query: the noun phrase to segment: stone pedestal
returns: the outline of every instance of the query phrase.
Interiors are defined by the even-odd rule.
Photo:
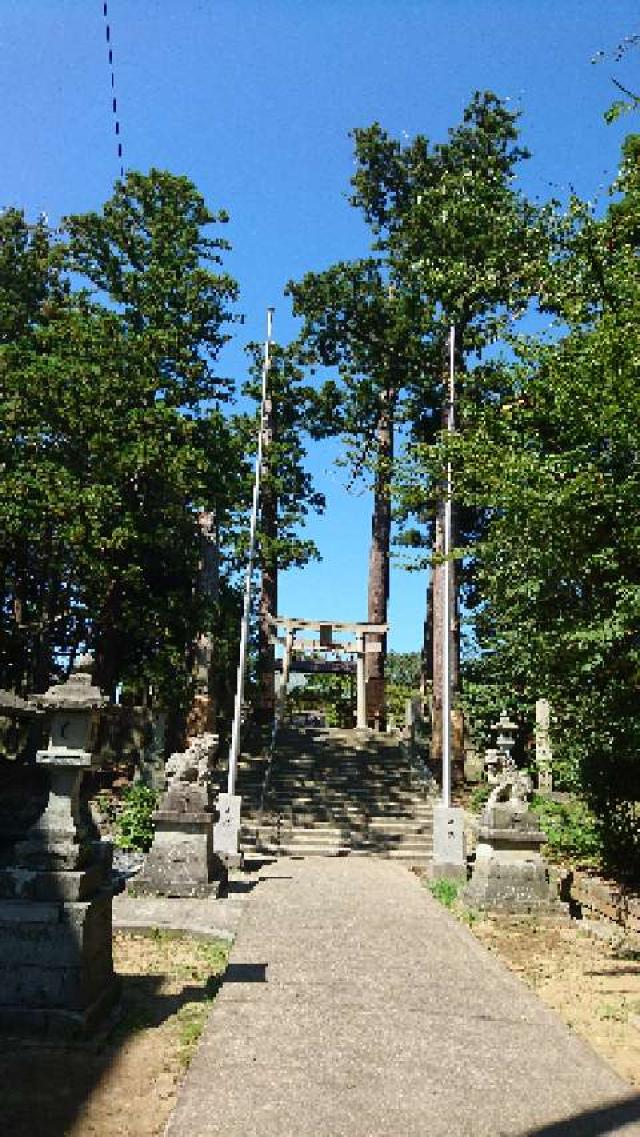
[[[154,816],[154,841],[142,871],[128,886],[129,893],[187,897],[217,896],[226,882],[226,867],[214,851],[213,830],[215,811],[212,805],[209,782],[210,770],[218,739],[213,734],[204,734],[193,739],[185,752],[172,755],[167,764],[168,787]]]
[[[36,762],[47,770],[50,783],[48,802],[43,814],[3,857],[0,866],[0,1029],[21,1033],[37,1033],[40,1037],[81,1036],[90,1030],[118,995],[112,960],[110,847],[95,841],[87,818],[82,815],[80,787],[84,771],[92,767],[91,753],[81,748],[92,733],[92,715],[103,700],[86,675],[75,674],[69,682],[53,688],[39,701],[53,712],[49,748],[37,752]]]
[[[478,834],[475,863],[472,877],[461,897],[465,903],[474,908],[519,914],[534,913],[551,913],[558,910],[558,903],[550,883],[548,869],[540,851],[547,838],[539,827],[537,817],[524,804],[508,801],[489,804],[482,817]]]
[[[111,889],[97,890],[89,900],[0,900],[0,1030],[22,1034],[36,1034],[40,1037],[81,1037],[90,1032],[116,999],[118,989],[112,961]],[[35,892],[56,892],[55,881],[35,882]],[[80,887],[78,891],[91,891]]]
[[[141,873],[128,885],[128,892],[135,895],[151,894],[178,897],[196,897],[218,896],[224,875],[213,851],[213,814],[209,811],[179,811],[160,808],[154,815],[154,842]]]

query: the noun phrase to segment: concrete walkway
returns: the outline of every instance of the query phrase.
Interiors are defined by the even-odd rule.
[[[561,1135],[640,1134],[640,1098],[515,977],[506,970],[433,900],[417,878],[393,862],[352,857],[279,860],[266,868],[246,905],[228,972],[166,1134],[170,1137],[447,1137],[557,1137]]]

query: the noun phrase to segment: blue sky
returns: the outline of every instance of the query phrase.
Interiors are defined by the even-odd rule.
[[[394,135],[422,133],[437,141],[457,122],[474,89],[491,89],[522,111],[522,137],[534,156],[523,168],[522,187],[536,197],[565,196],[571,187],[590,200],[603,192],[615,174],[621,138],[634,124],[629,120],[607,127],[601,115],[616,96],[612,76],[640,88],[640,50],[614,63],[615,45],[639,27],[637,3],[623,0],[329,0],[108,0],[125,165],[144,170],[154,165],[191,176],[213,208],[224,207],[231,213],[229,269],[239,281],[246,324],[221,364],[226,372],[244,377],[243,339],[263,338],[266,306],[276,306],[275,336],[283,342],[296,330],[282,291],[287,280],[366,252],[367,232],[345,199],[353,164],[349,130],[378,120]],[[63,213],[95,208],[108,196],[118,171],[101,0],[0,0],[0,153],[0,204],[23,206],[31,217],[43,211],[54,224]],[[328,500],[327,513],[311,527],[324,562],[283,576],[280,605],[282,614],[339,619],[365,619],[370,495],[348,495],[332,462],[337,447],[317,446],[310,463]],[[426,577],[397,569],[391,574],[391,646],[401,651],[420,646]],[[606,53],[602,63],[590,62],[599,50]]]

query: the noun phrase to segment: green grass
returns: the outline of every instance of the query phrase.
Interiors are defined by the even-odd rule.
[[[458,881],[443,879],[431,880],[428,886],[434,898],[447,908],[451,909],[458,897],[461,885]]]
[[[154,928],[146,937],[154,947],[151,956],[146,955],[141,974],[124,971],[123,976],[123,1014],[110,1035],[112,1043],[120,1045],[130,1035],[159,1026],[167,1017],[167,1004],[174,1000],[179,1004],[173,1011],[174,1020],[177,1025],[177,1056],[181,1066],[186,1070],[194,1054],[222,980],[227,963],[230,946],[228,942],[221,940],[198,940],[185,934]],[[147,980],[165,976],[172,984],[174,993],[159,992],[157,985]],[[120,934],[120,941],[134,940],[139,937]]]

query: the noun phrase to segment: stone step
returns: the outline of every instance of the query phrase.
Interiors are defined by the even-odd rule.
[[[342,774],[332,774],[330,778],[320,773],[317,777],[293,778],[289,772],[280,777],[268,779],[272,786],[276,786],[288,790],[301,786],[313,786],[320,789],[324,787],[353,790],[360,789],[395,789],[402,790],[413,789],[417,779],[410,778],[408,774],[402,774],[395,778],[368,777],[358,778],[342,778]],[[262,786],[264,782],[251,782],[245,781],[244,785]]]
[[[341,787],[318,784],[277,786],[268,785],[265,795],[277,799],[306,799],[317,801],[324,799],[346,799],[355,801],[371,799],[391,802],[402,801],[427,800],[428,795],[418,787],[403,787],[357,786]],[[262,792],[252,788],[252,795],[260,796]]]
[[[332,772],[340,772],[346,775],[358,775],[363,772],[379,772],[383,774],[388,774],[400,770],[410,771],[411,765],[405,760],[369,761],[365,758],[349,759],[340,758],[327,760],[323,757],[319,759],[292,759],[284,761],[280,754],[271,766],[275,770],[286,769],[297,772],[311,772],[315,773]],[[258,764],[253,764],[253,768],[258,768]]]
[[[354,849],[344,845],[336,845],[324,847],[310,846],[303,848],[294,844],[272,844],[260,841],[256,846],[256,850],[264,855],[275,856],[307,857],[368,856],[397,860],[410,865],[427,866],[432,860],[431,851],[422,848],[418,849],[395,849],[382,851],[374,849]]]
[[[258,834],[261,838],[283,842],[293,842],[319,844],[342,844],[379,845],[383,843],[392,843],[398,846],[407,844],[416,845],[431,845],[433,839],[431,831],[426,832],[416,829],[399,832],[395,830],[386,830],[374,831],[334,827],[330,829],[302,828],[284,826],[258,825],[260,826],[243,828],[242,833],[248,836]]]
[[[400,834],[407,833],[432,834],[432,820],[430,816],[423,818],[376,818],[371,820],[351,818],[334,818],[320,821],[307,817],[294,817],[293,828],[297,831],[311,831],[319,833],[341,833],[347,831],[370,832],[376,835],[391,833]],[[243,826],[250,828],[260,824],[260,819],[243,818]],[[291,828],[290,820],[284,816],[281,821],[281,827]],[[267,822],[265,817],[261,822],[275,828],[276,822]]]
[[[363,828],[417,828],[432,829],[432,812],[419,810],[402,813],[365,813],[359,810],[335,810],[330,813],[324,812],[320,813],[301,810],[285,810],[281,812],[274,810],[266,810],[262,813],[257,810],[242,810],[242,824],[247,825],[270,822],[276,824],[278,819],[282,825],[298,825],[302,828],[336,828],[340,829],[352,827]]]
[[[387,838],[383,837],[372,839],[362,835],[345,833],[329,837],[325,837],[316,833],[284,832],[265,831],[261,830],[256,833],[255,843],[261,844],[294,846],[300,849],[311,848],[325,848],[330,850],[337,847],[345,847],[353,850],[390,851],[397,850],[430,853],[432,849],[432,841],[430,837],[410,835],[397,839],[393,837]]]
[[[299,799],[276,799],[265,797],[264,811],[282,815],[305,815],[313,818],[329,820],[337,815],[352,815],[365,818],[376,816],[384,818],[410,818],[418,816],[430,816],[431,810],[423,800],[394,802],[378,799],[327,799],[321,800]],[[247,810],[250,803],[245,802]]]

